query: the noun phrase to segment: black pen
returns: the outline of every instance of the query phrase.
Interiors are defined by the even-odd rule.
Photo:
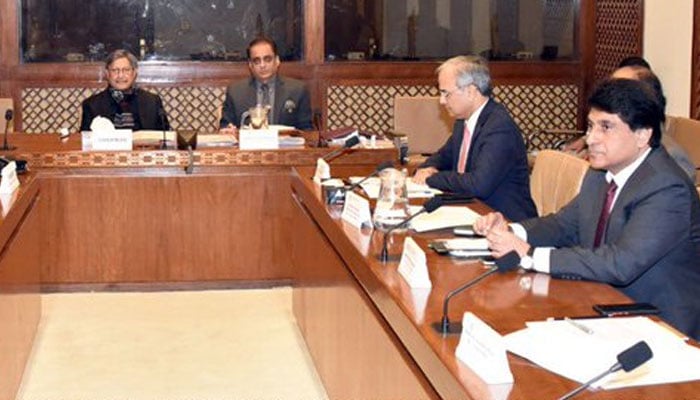
[[[586,316],[565,317],[550,317],[546,319],[549,321],[555,321],[568,320],[589,319],[606,318],[609,316],[601,315],[588,315]]]

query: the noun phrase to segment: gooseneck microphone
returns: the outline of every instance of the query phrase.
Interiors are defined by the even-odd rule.
[[[618,362],[616,363],[606,371],[598,375],[570,392],[559,398],[559,400],[566,400],[571,398],[602,378],[621,369],[626,372],[630,372],[643,364],[652,358],[653,354],[648,344],[644,341],[640,341],[634,345],[617,355]]]
[[[387,239],[391,232],[404,226],[413,219],[421,214],[426,213],[431,213],[443,205],[443,200],[437,197],[433,197],[424,203],[423,207],[419,211],[412,215],[406,218],[396,225],[391,226],[388,230],[384,232],[382,249],[379,257],[381,262],[385,264],[388,260],[388,246]]]
[[[356,145],[360,142],[359,137],[354,136],[345,141],[343,146],[323,156],[322,159],[327,162],[335,158]]]
[[[378,175],[382,171],[386,169],[394,166],[394,161],[384,161],[370,174],[359,181],[346,187],[327,187],[326,192],[326,198],[328,204],[337,204],[342,203],[345,199],[345,194],[350,191],[352,191],[363,183],[369,179]]]
[[[363,183],[369,179],[376,176],[385,169],[394,167],[394,161],[385,161],[380,163],[372,173],[359,181],[345,188],[346,191],[351,191],[358,187]]]
[[[518,266],[520,258],[515,251],[511,251],[502,257],[496,260],[496,264],[480,275],[451,291],[446,295],[443,304],[443,314],[441,320],[432,324],[434,330],[444,335],[451,334],[459,334],[462,330],[462,326],[461,322],[451,322],[448,317],[449,305],[449,301],[456,295],[474,286],[489,276],[497,272],[504,273],[514,269]],[[514,259],[518,261],[513,262]]]
[[[162,131],[162,138],[160,146],[160,149],[167,149],[167,133],[166,135],[167,129],[166,116],[164,110],[161,108],[159,108],[158,113],[160,120]]]
[[[10,123],[13,117],[13,110],[9,109],[5,111],[5,127],[2,150],[12,150],[16,149],[16,147],[8,145],[8,134]]]

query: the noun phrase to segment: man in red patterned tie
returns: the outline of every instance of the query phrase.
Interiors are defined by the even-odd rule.
[[[420,166],[412,180],[418,183],[425,183],[440,190],[477,198],[514,221],[536,216],[536,209],[530,194],[528,165],[525,145],[521,133],[505,108],[491,98],[491,80],[486,60],[476,56],[458,56],[445,61],[437,70],[440,95],[440,102],[456,120],[453,127],[453,133],[446,143]]]
[[[661,312],[660,316],[696,340],[700,339],[700,276],[700,200],[692,183],[660,143],[664,112],[652,89],[643,82],[626,79],[613,79],[600,85],[589,100],[587,140],[591,168],[585,176],[579,195],[557,213],[508,225],[500,213],[491,213],[479,219],[475,225],[475,231],[486,236],[493,255],[499,257],[514,251],[520,256],[520,265],[524,268],[547,273],[563,279],[581,279],[610,283],[635,301],[653,303]]]

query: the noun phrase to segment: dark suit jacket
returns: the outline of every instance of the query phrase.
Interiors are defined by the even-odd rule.
[[[536,208],[530,194],[528,165],[525,145],[521,134],[505,108],[489,98],[478,119],[471,141],[465,173],[459,175],[457,168],[465,121],[460,119],[455,121],[452,135],[442,147],[419,167],[434,167],[440,171],[427,179],[428,185],[441,190],[473,196],[481,200],[492,208],[503,213],[509,220],[518,221],[537,216]]]
[[[134,100],[138,103],[137,107],[138,111],[137,115],[134,115],[136,128],[134,130],[166,130],[170,129],[167,117],[163,107],[162,101],[159,96],[136,87]],[[108,88],[83,101],[82,106],[82,112],[81,131],[89,131],[91,122],[95,117],[100,116],[107,118],[114,122],[115,114],[119,112],[119,107],[117,103],[112,97]]]
[[[291,126],[303,130],[309,130],[313,128],[309,93],[303,82],[289,78],[284,78],[278,75],[275,81],[275,88],[273,116],[274,120],[269,121],[270,123]],[[225,127],[230,123],[237,127],[241,125],[240,120],[241,114],[257,104],[257,97],[255,81],[253,77],[233,83],[227,89],[226,96],[222,112],[221,127]]]
[[[523,221],[531,246],[557,246],[550,254],[551,274],[556,277],[599,281],[611,284],[636,301],[652,303],[660,309],[662,317],[682,331],[700,340],[700,203],[696,189],[663,147],[659,147],[651,152],[622,188],[611,212],[603,245],[593,250],[597,220],[603,206],[607,184],[604,171],[589,170],[583,182],[579,195],[557,213],[543,218]]]

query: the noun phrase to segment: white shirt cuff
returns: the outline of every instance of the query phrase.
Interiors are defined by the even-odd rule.
[[[553,247],[539,247],[534,249],[533,256],[533,269],[536,271],[546,273],[548,274],[550,271],[550,253]],[[524,227],[520,224],[516,223],[509,224],[509,225],[515,235],[522,240],[527,241],[527,232]]]

